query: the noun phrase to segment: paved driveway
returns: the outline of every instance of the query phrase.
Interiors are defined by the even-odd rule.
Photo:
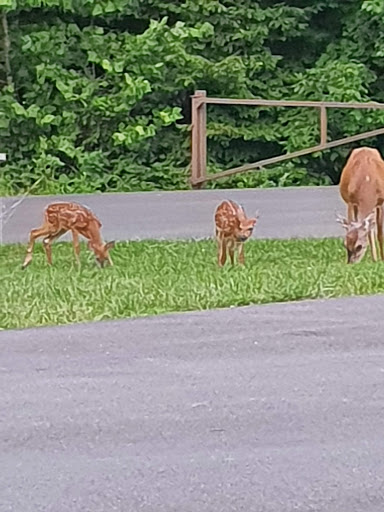
[[[89,206],[101,219],[103,226],[103,234],[106,240],[163,239],[183,239],[212,237],[213,231],[213,217],[216,206],[222,199],[231,198],[243,204],[248,214],[253,215],[256,210],[260,210],[260,220],[254,234],[258,238],[326,237],[343,236],[343,230],[335,221],[335,211],[345,214],[346,208],[339,195],[338,187],[305,187],[301,188],[241,190],[215,190],[178,192],[115,194],[105,194],[81,196],[31,197],[19,203],[20,199],[11,198],[2,200],[3,219],[2,236],[3,243],[21,242],[26,243],[30,229],[41,224],[45,206],[55,200],[73,200]]]
[[[231,511],[264,512],[383,512],[384,503],[384,314],[384,296],[271,305],[65,327],[0,332],[0,511],[33,512],[138,512],[227,512]]]

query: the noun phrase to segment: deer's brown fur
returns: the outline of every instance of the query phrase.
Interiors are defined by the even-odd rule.
[[[339,186],[340,194],[347,205],[347,219],[339,219],[346,231],[344,243],[348,257],[348,263],[355,263],[361,260],[365,253],[369,241],[373,260],[377,261],[375,227],[377,223],[377,234],[381,259],[384,259],[383,246],[383,213],[384,191],[384,162],[378,150],[363,146],[352,151],[342,172]]]
[[[70,230],[72,234],[74,251],[77,262],[80,263],[79,255],[80,253],[79,234],[88,239],[88,246],[94,253],[97,261],[102,267],[107,260],[112,265],[112,260],[109,254],[109,250],[114,246],[114,242],[104,243],[101,238],[100,229],[102,225],[98,218],[87,208],[79,204],[67,202],[62,203],[52,203],[46,207],[44,217],[44,223],[40,228],[32,229],[30,234],[26,257],[22,266],[23,269],[31,263],[33,250],[36,239],[43,237],[43,245],[48,263],[52,265],[52,253],[51,246],[52,242],[60,237]]]
[[[215,213],[216,238],[218,243],[218,262],[219,266],[223,266],[226,261],[228,252],[232,264],[234,264],[234,253],[237,248],[239,263],[244,264],[245,262],[243,243],[251,236],[258,217],[252,218],[247,217],[242,207],[233,201],[229,200],[225,200],[217,206]]]

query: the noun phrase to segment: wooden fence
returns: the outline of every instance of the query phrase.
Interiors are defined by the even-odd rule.
[[[373,102],[360,103],[338,102],[300,101],[285,101],[254,99],[209,98],[204,90],[197,90],[192,97],[192,147],[191,170],[191,185],[195,188],[200,188],[206,182],[248,171],[258,169],[290,159],[364,139],[384,134],[384,127],[370,131],[328,142],[327,131],[327,109],[331,108],[354,109],[384,109],[384,104]],[[207,175],[206,164],[207,160],[206,131],[206,104],[230,105],[266,106],[271,107],[302,107],[315,108],[319,109],[320,129],[320,141],[317,145],[297,151],[261,160],[213,174]]]

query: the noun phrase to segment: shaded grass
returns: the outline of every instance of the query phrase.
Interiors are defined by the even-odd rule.
[[[34,260],[25,271],[21,271],[21,264],[25,255],[26,245],[0,246],[0,329],[18,328],[157,314],[162,313],[314,298],[321,298],[378,293],[384,291],[384,264],[372,264],[369,254],[360,264],[348,266],[345,262],[345,252],[340,239],[318,240],[253,240],[245,243],[246,266],[218,268],[216,264],[216,246],[213,240],[194,242],[157,242],[153,241],[121,243],[111,252],[115,265],[101,270],[96,267],[92,254],[82,246],[80,270],[75,264],[71,244],[57,242],[53,247],[54,266],[50,268],[46,264],[41,244],[36,244]]]

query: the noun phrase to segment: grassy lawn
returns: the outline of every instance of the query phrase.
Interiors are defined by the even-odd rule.
[[[214,241],[188,242],[139,242],[121,243],[111,252],[115,265],[101,270],[96,267],[91,253],[82,245],[82,265],[79,270],[75,265],[71,244],[56,242],[53,246],[53,267],[49,268],[45,261],[41,244],[36,244],[34,260],[26,270],[20,271],[25,252],[25,245],[0,246],[0,329],[70,323],[157,314],[161,313],[304,299],[378,293],[384,291],[384,264],[372,264],[368,250],[362,263],[348,267],[341,239],[326,240],[250,241],[245,245],[246,266],[220,269],[216,266],[216,246]]]

